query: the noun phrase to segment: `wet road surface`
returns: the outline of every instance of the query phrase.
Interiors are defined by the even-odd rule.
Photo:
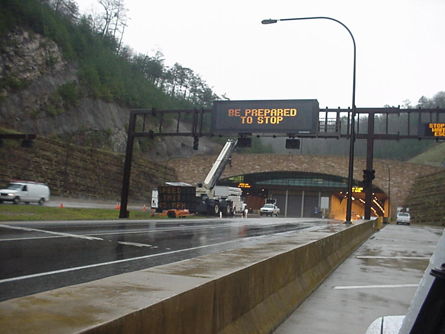
[[[369,325],[377,318],[390,315],[405,315],[407,312],[420,281],[423,276],[439,240],[444,232],[443,228],[413,225],[409,226],[390,224],[375,234],[360,247],[337,268],[303,304],[298,307],[281,326],[275,330],[273,334],[291,334],[295,333],[316,334],[320,333],[339,334],[350,334],[365,333]]]
[[[124,273],[187,259],[202,255],[245,246],[250,244],[271,240],[282,236],[287,233],[296,233],[306,230],[325,226],[329,220],[313,219],[269,218],[243,218],[223,219],[187,219],[138,221],[124,220],[109,221],[49,222],[17,222],[0,224],[0,300],[6,300],[74,284],[82,283]]]

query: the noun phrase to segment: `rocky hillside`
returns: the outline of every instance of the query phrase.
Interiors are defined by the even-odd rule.
[[[49,187],[52,195],[67,197],[101,199],[120,200],[123,174],[123,167],[124,155],[117,153],[113,153],[79,146],[75,146],[42,137],[37,137],[32,148],[22,148],[17,141],[11,140],[0,149],[0,187],[4,187],[12,180],[28,180],[46,183]],[[173,169],[163,163],[158,163],[135,157],[133,161],[129,198],[134,201],[149,202],[151,195],[151,189],[161,184],[166,180],[176,180],[177,178]]]
[[[414,183],[409,195],[406,201],[406,205],[409,209],[414,223],[417,223],[430,225],[445,226],[445,208],[444,204],[445,200],[445,171],[436,173],[426,176],[417,178]]]
[[[71,134],[80,129],[96,129],[105,130],[108,134],[107,147],[113,151],[120,152],[125,151],[126,139],[126,126],[129,120],[129,109],[115,104],[92,98],[79,96],[72,96],[78,81],[78,67],[76,63],[64,60],[62,50],[52,41],[45,37],[23,29],[17,29],[10,33],[1,41],[0,68],[0,80],[3,84],[0,93],[0,127],[23,133],[32,133],[45,137],[65,139]],[[193,139],[184,137],[179,140],[175,138],[157,141],[150,151],[144,155],[148,158],[161,161],[171,157],[198,154],[213,154],[218,151],[218,146],[202,138],[198,152],[192,150]],[[174,129],[176,124],[170,124]]]

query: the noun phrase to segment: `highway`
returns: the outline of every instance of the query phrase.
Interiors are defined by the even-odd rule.
[[[274,218],[258,218],[223,218],[142,220],[81,221],[7,222],[0,225],[0,301],[19,297],[71,285],[78,284],[124,273],[161,265],[208,254],[241,247],[281,237],[288,233],[296,233],[325,226],[328,220],[318,219]]]

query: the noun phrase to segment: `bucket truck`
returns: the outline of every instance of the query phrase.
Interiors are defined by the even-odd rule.
[[[196,188],[190,185],[182,182],[166,182],[166,185],[153,189],[152,196],[152,208],[158,212],[167,213],[169,217],[179,216],[175,210],[187,210],[192,213],[196,213],[219,216],[221,214],[225,216],[230,216],[236,213],[243,213],[246,207],[245,203],[242,199],[242,189],[236,187],[220,186],[216,186],[218,180],[222,174],[236,147],[237,141],[229,138],[205,179],[203,183],[198,183]]]
[[[210,215],[220,215],[229,216],[234,214],[243,212],[246,206],[241,198],[242,193],[242,189],[236,187],[220,186],[215,185],[222,174],[234,151],[237,144],[237,140],[228,139],[228,140],[213,165],[203,183],[198,183],[196,190],[197,203],[196,207],[196,211],[200,213],[206,213]]]

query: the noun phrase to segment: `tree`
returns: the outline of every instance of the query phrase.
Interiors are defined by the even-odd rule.
[[[79,84],[71,90],[77,90],[79,96],[87,96],[115,102],[129,107],[146,108],[198,108],[211,107],[213,100],[218,98],[204,80],[192,70],[177,63],[171,67],[164,66],[164,55],[158,50],[154,56],[137,54],[129,47],[121,43],[128,18],[123,0],[98,0],[101,12],[79,16],[77,4],[72,0],[2,0],[2,8],[0,15],[0,37],[6,36],[8,32],[17,26],[34,31],[51,39],[60,46],[66,59],[78,61],[79,67]],[[6,80],[2,80],[1,87],[6,86]]]
[[[420,108],[445,108],[445,91],[442,91],[437,93],[432,97],[434,98],[428,99],[427,97],[423,96],[420,98],[417,107]]]
[[[73,1],[69,0],[49,0],[50,5],[56,13],[74,23],[77,19],[79,15],[79,12],[77,3]]]
[[[124,4],[124,0],[98,0],[99,4],[103,7],[104,11],[103,15],[101,17],[103,21],[101,25],[102,30],[101,33],[102,39],[109,35],[115,40],[119,40],[118,47],[117,51],[121,50],[120,49],[124,33],[128,18],[127,15],[128,9],[126,9]]]

